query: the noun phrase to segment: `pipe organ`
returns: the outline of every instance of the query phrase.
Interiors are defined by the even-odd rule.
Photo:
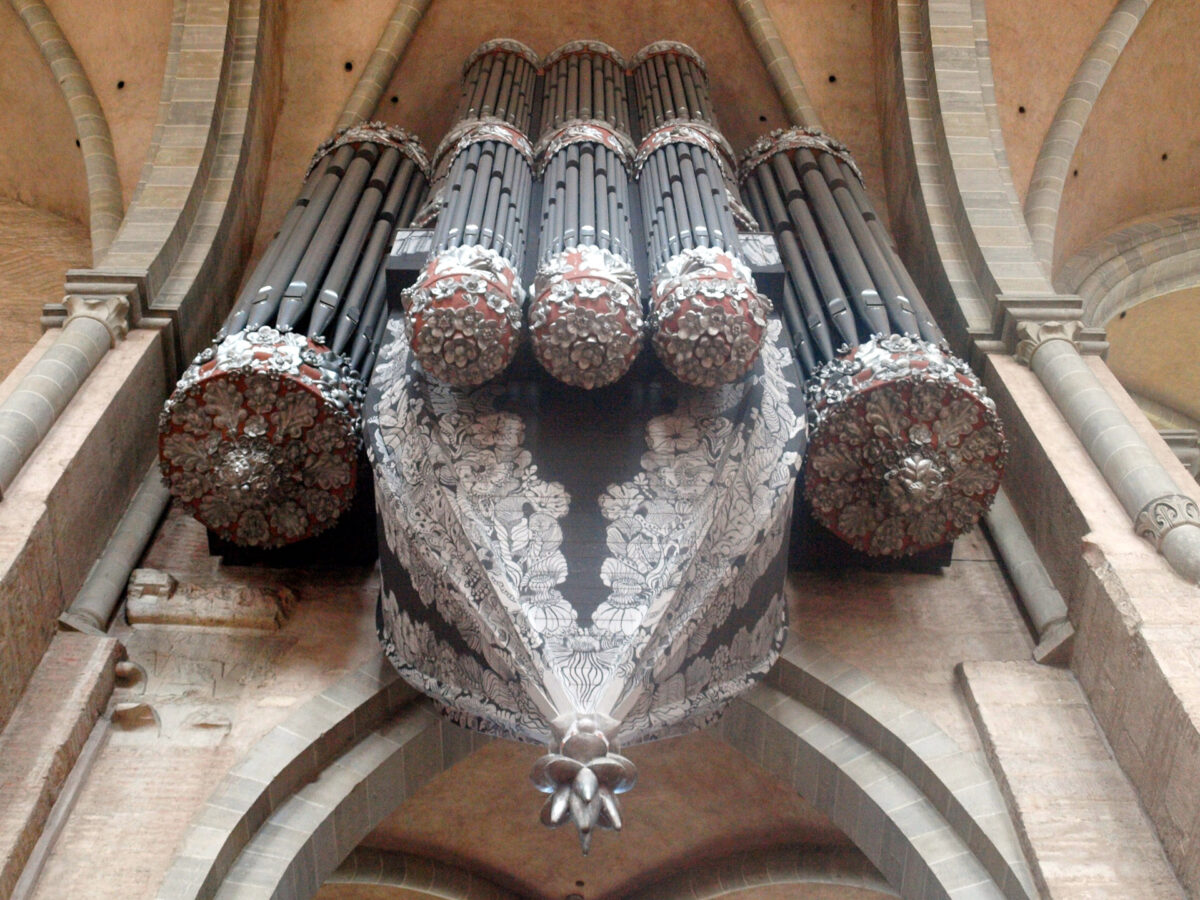
[[[803,128],[769,134],[736,159],[717,123],[704,62],[685,44],[656,41],[628,60],[599,41],[571,41],[543,58],[515,40],[493,40],[479,47],[464,64],[456,121],[429,161],[411,134],[375,124],[348,129],[319,148],[296,202],[236,301],[218,338],[187,370],[161,416],[160,459],[169,487],[214,532],[238,544],[270,548],[318,534],[348,506],[364,442],[374,478],[381,584],[378,625],[385,652],[403,675],[467,727],[548,746],[533,772],[548,826],[574,822],[586,853],[595,831],[622,825],[618,795],[632,787],[638,773],[618,748],[703,725],[773,665],[785,635],[787,543],[798,474],[817,517],[846,542],[869,553],[902,556],[947,543],[978,519],[996,491],[1005,451],[1001,425],[977,378],[953,356],[873,209],[847,148],[826,135]],[[389,289],[384,259],[397,229],[412,225],[430,252],[403,263],[407,287]]]

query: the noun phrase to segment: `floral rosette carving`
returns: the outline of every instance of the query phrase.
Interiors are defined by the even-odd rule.
[[[543,367],[555,377],[570,385],[590,389],[613,383],[628,371],[641,348],[643,318],[636,274],[629,264],[611,252],[594,246],[574,246],[556,255],[542,265],[535,280],[529,314],[530,333],[535,354]]]
[[[942,545],[971,528],[989,507],[999,485],[1007,450],[1003,430],[994,405],[969,367],[945,348],[905,335],[877,336],[820,368],[807,388],[812,434],[805,464],[805,491],[817,519],[849,544],[872,555],[904,556]]]
[[[185,372],[161,413],[159,425],[160,468],[173,495],[188,506],[197,519],[223,538],[243,546],[278,547],[316,534],[330,527],[350,505],[356,486],[359,441],[358,430],[363,387],[341,357],[301,335],[264,327],[232,334],[201,353]]]
[[[704,388],[736,381],[744,376],[756,360],[764,335],[771,302],[755,289],[749,269],[730,253],[713,248],[693,248],[671,257],[656,276],[652,288],[650,326],[654,331],[653,346],[665,366],[683,382]]]
[[[484,383],[505,369],[514,357],[520,336],[524,291],[513,266],[494,250],[478,246],[450,248],[430,260],[422,270],[415,284],[403,293],[407,335],[412,351],[426,373],[455,387],[468,388]]]

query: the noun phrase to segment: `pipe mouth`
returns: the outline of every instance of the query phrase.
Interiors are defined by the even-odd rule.
[[[164,407],[159,424],[159,465],[170,491],[201,522],[220,537],[240,545],[267,548],[279,547],[317,534],[333,525],[349,506],[355,493],[360,439],[358,413],[364,388],[339,355],[301,335],[263,327],[230,335],[200,354],[186,372]]]
[[[427,375],[461,389],[476,387],[501,373],[513,359],[521,333],[524,292],[515,268],[495,251],[481,246],[462,246],[444,251],[426,263],[414,285],[403,293],[407,336],[415,357]]]
[[[990,505],[998,489],[1007,452],[1003,428],[994,405],[969,367],[945,348],[907,335],[876,336],[854,349],[843,349],[841,356],[815,372],[808,389],[811,440],[804,464],[804,489],[816,519],[856,549],[872,555],[905,556],[945,544],[973,527]]]
[[[535,354],[539,362],[551,375],[569,385],[589,389],[605,386],[618,380],[629,370],[641,349],[643,321],[637,277],[629,263],[609,251],[593,246],[575,246],[562,251],[542,265],[535,280],[529,314],[530,335]]]
[[[771,302],[755,289],[750,270],[730,253],[712,248],[695,248],[684,251],[668,260],[656,276],[652,288],[650,326],[653,331],[652,345],[665,366],[682,382],[700,387],[710,387],[739,380],[749,371],[758,355],[765,332]]]

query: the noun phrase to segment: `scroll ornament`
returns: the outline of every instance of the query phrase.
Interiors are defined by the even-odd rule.
[[[198,355],[165,405],[159,420],[160,468],[171,491],[206,526],[221,537],[245,546],[273,548],[314,535],[332,526],[353,500],[358,464],[358,415],[364,388],[340,356],[304,336],[265,326],[227,336]]]
[[[1007,449],[1002,427],[994,405],[971,370],[945,348],[907,335],[876,336],[856,348],[848,349],[816,372],[808,388],[811,436],[804,474],[805,492],[819,521],[858,550],[874,555],[906,556],[944,544],[971,528],[988,507],[999,486]]]
[[[474,387],[494,377],[508,366],[516,351],[521,333],[524,292],[515,269],[493,249],[468,245],[449,249],[430,260],[422,270],[415,284],[403,294],[407,337],[414,354],[427,374],[459,388]]]
[[[770,306],[769,300],[755,290],[750,270],[730,253],[714,248],[701,247],[686,250],[667,261],[657,275],[652,286],[650,326],[654,330],[653,345],[664,365],[683,382],[703,388],[733,382],[744,376],[756,359],[762,342]]]
[[[555,377],[568,384],[589,389],[610,384],[627,372],[640,350],[643,321],[636,274],[626,262],[607,250],[592,246],[575,246],[557,254],[541,267],[534,284],[529,316],[530,333],[535,353],[542,366]]]

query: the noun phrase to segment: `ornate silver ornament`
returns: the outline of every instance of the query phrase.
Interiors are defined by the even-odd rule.
[[[756,359],[763,337],[770,308],[770,301],[756,290],[749,269],[731,254],[715,248],[693,248],[678,254],[666,262],[656,276],[652,288],[650,326],[654,333],[653,346],[666,367],[683,382],[703,387],[736,381],[745,375]]]
[[[610,384],[627,372],[641,348],[643,318],[636,274],[630,265],[609,251],[593,246],[575,246],[557,254],[541,267],[535,280],[529,314],[530,334],[536,356],[545,369],[564,383],[589,389]]]
[[[350,505],[356,486],[359,440],[359,415],[364,387],[341,357],[303,336],[264,326],[229,336],[202,352],[185,372],[159,417],[159,465],[172,494],[211,530],[226,539],[243,546],[278,547],[316,534],[330,527]]]
[[[597,828],[620,830],[622,826],[618,796],[632,788],[637,780],[637,770],[632,761],[617,753],[592,716],[581,716],[571,722],[564,736],[557,741],[558,750],[539,758],[531,773],[531,779],[539,790],[550,795],[541,809],[541,820],[545,826],[555,828],[571,820],[578,830],[583,854],[588,855],[593,834]]]
[[[448,249],[429,261],[422,270],[415,284],[403,293],[407,335],[414,354],[427,374],[459,388],[474,387],[497,375],[507,367],[516,351],[521,329],[524,292],[515,269],[496,251],[479,246],[464,246]]]
[[[905,335],[877,336],[817,370],[808,388],[811,439],[804,469],[805,492],[819,521],[855,548],[874,555],[903,556],[946,543],[972,527],[989,506],[999,485],[1007,450],[1002,426],[994,405],[969,367],[945,348]]]

